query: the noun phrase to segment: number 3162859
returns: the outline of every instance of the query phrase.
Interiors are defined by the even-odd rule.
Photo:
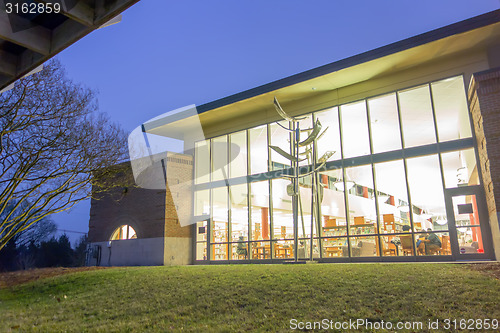
[[[13,13],[16,14],[39,14],[48,13],[46,14],[55,13],[59,13],[61,10],[61,4],[57,3],[14,3],[9,2],[5,3],[6,13],[9,14]]]

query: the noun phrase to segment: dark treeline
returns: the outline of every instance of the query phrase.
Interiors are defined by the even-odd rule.
[[[0,271],[10,271],[35,268],[52,267],[67,267],[84,266],[85,264],[87,241],[87,236],[85,235],[80,238],[75,248],[73,249],[66,234],[62,234],[59,238],[53,237],[47,240],[38,243],[33,241],[27,244],[23,244],[19,245],[17,241],[11,240],[0,252]]]

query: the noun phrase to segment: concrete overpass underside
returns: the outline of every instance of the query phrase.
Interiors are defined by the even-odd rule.
[[[49,59],[90,33],[99,28],[119,21],[119,14],[140,0],[4,0],[0,0],[0,91],[8,87],[15,81],[34,70]],[[60,13],[47,13],[46,7],[47,3],[60,4]],[[45,12],[40,13],[39,7]]]

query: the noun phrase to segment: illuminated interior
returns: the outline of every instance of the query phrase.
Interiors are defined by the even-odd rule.
[[[110,240],[121,240],[132,239],[136,239],[137,237],[136,231],[129,225],[123,225],[119,227],[112,233]]]
[[[451,256],[450,229],[445,200],[445,190],[479,184],[467,104],[462,75],[347,104],[336,106],[305,115],[304,126],[308,127],[317,119],[328,129],[315,146],[319,156],[329,150],[335,152],[319,175],[323,196],[317,216],[312,205],[312,176],[302,177],[299,183],[300,193],[294,212],[294,201],[288,191],[290,180],[272,171],[291,168],[290,161],[268,148],[268,145],[280,146],[285,150],[290,147],[290,134],[276,123],[272,123],[202,141],[196,143],[195,162],[195,215],[208,217],[203,221],[198,222],[196,230],[196,260],[254,260],[308,258],[411,256]],[[468,253],[484,253],[475,195],[453,196],[455,228],[460,251]],[[288,126],[287,121],[281,121],[282,126]],[[234,144],[240,149],[234,154]]]

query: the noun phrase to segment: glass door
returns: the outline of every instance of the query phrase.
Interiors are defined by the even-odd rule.
[[[450,223],[450,242],[452,255],[454,260],[472,259],[476,258],[479,259],[487,257],[489,248],[488,243],[485,239],[485,227],[487,215],[487,211],[480,186],[467,186],[447,190],[446,195],[446,202],[448,219]]]

